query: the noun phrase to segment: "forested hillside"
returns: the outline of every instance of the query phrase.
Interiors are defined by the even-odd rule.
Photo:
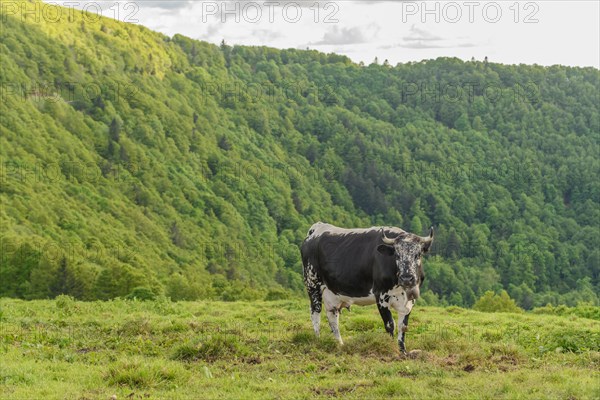
[[[129,294],[140,286],[175,299],[221,298],[225,300],[276,297],[303,290],[298,246],[312,223],[319,220],[346,226],[394,225],[421,234],[432,224],[436,230],[435,250],[425,261],[424,303],[469,306],[486,291],[506,289],[522,307],[598,300],[599,282],[599,70],[590,68],[515,66],[447,58],[393,66],[385,62],[359,65],[342,56],[309,50],[290,50],[210,44],[180,36],[170,38],[140,26],[63,12],[60,22],[34,20],[35,15],[2,15],[0,74],[1,237],[0,296],[46,298],[65,293],[81,299],[106,299]]]

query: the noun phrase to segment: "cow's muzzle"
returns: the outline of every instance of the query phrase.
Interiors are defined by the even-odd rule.
[[[418,285],[406,289],[406,294],[408,301],[417,299],[420,295],[420,289]]]
[[[407,288],[411,288],[415,286],[416,284],[416,278],[411,274],[404,275],[404,274],[400,276],[400,283],[403,287]]]

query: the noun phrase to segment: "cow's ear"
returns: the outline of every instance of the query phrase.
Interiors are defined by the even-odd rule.
[[[422,251],[423,253],[427,253],[429,251],[432,244],[432,241],[430,241],[422,243]]]
[[[380,253],[384,255],[390,256],[394,255],[395,251],[394,246],[382,244],[380,244],[379,246],[378,244],[377,251]]]

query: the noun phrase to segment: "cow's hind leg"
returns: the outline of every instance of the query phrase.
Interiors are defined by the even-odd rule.
[[[320,317],[322,306],[322,293],[321,289],[322,283],[316,272],[313,264],[307,263],[304,268],[304,281],[310,301],[311,320],[316,337],[320,336]]]
[[[335,308],[331,309],[327,309],[327,316],[330,327],[335,338],[340,344],[344,344],[343,343],[339,329],[339,310]]]
[[[320,334],[320,327],[321,309],[322,305],[321,300],[321,292],[320,287],[316,289],[311,289],[307,292],[309,292],[310,301],[311,319],[312,323],[315,334],[318,337]]]

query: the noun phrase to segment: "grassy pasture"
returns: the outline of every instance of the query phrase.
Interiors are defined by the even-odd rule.
[[[344,347],[335,344],[323,314],[321,339],[314,339],[306,299],[268,302],[172,302],[162,299],[146,302],[120,300],[105,302],[78,302],[61,296],[58,300],[36,301],[0,299],[0,399],[136,399],[323,398],[462,398],[538,398],[583,399],[600,398],[600,322],[572,315],[484,313],[458,308],[415,307],[407,336],[407,350],[417,350],[410,359],[400,356],[396,342],[385,335],[376,307],[353,307],[351,313],[343,312],[340,319]]]

